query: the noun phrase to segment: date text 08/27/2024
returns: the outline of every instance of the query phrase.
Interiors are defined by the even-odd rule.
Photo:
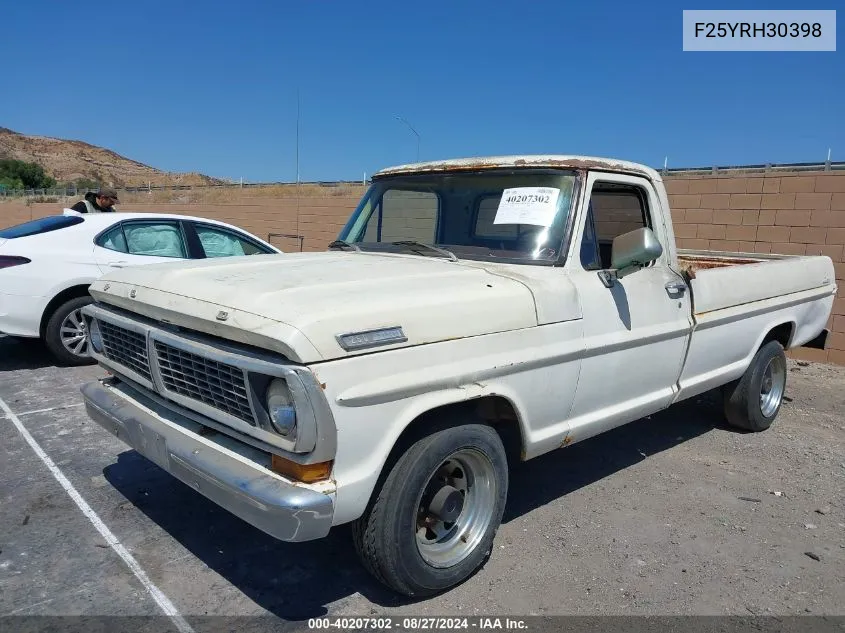
[[[408,616],[400,618],[389,617],[358,617],[315,618],[308,619],[308,629],[313,630],[365,630],[369,629],[382,631],[387,630],[411,631],[426,630],[444,631],[453,630],[528,630],[528,624],[524,618],[497,617],[422,617]]]

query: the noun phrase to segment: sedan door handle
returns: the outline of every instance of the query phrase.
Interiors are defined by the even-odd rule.
[[[120,268],[124,267],[128,265],[128,262],[124,261],[116,261],[112,262],[107,262],[110,267]]]
[[[673,295],[677,295],[686,293],[686,283],[679,281],[674,281],[666,284],[665,288],[668,294]]]

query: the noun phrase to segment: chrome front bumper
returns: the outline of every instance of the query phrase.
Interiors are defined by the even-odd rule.
[[[218,441],[199,435],[199,424],[150,402],[149,406],[131,397],[131,390],[105,381],[95,381],[84,385],[81,389],[89,417],[154,463],[223,508],[259,529],[280,540],[295,542],[313,540],[326,536],[331,528],[333,513],[332,497],[307,485],[292,481],[273,473],[252,458],[250,453],[267,456],[230,438],[217,434]]]

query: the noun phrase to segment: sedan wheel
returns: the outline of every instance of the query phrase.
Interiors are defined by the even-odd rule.
[[[44,329],[44,342],[51,353],[61,365],[85,365],[97,362],[90,356],[87,326],[82,314],[82,308],[94,300],[89,296],[71,298],[58,306],[51,315]]]
[[[61,340],[62,344],[67,351],[76,356],[86,358],[89,356],[88,352],[87,327],[81,313],[81,309],[77,309],[68,314],[62,323],[60,331]]]

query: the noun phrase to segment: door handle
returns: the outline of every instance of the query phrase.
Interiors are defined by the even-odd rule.
[[[686,291],[686,283],[679,281],[673,281],[666,284],[665,288],[668,294],[684,294]]]
[[[124,267],[128,265],[128,262],[124,261],[116,261],[112,262],[107,262],[110,267],[120,268]]]

